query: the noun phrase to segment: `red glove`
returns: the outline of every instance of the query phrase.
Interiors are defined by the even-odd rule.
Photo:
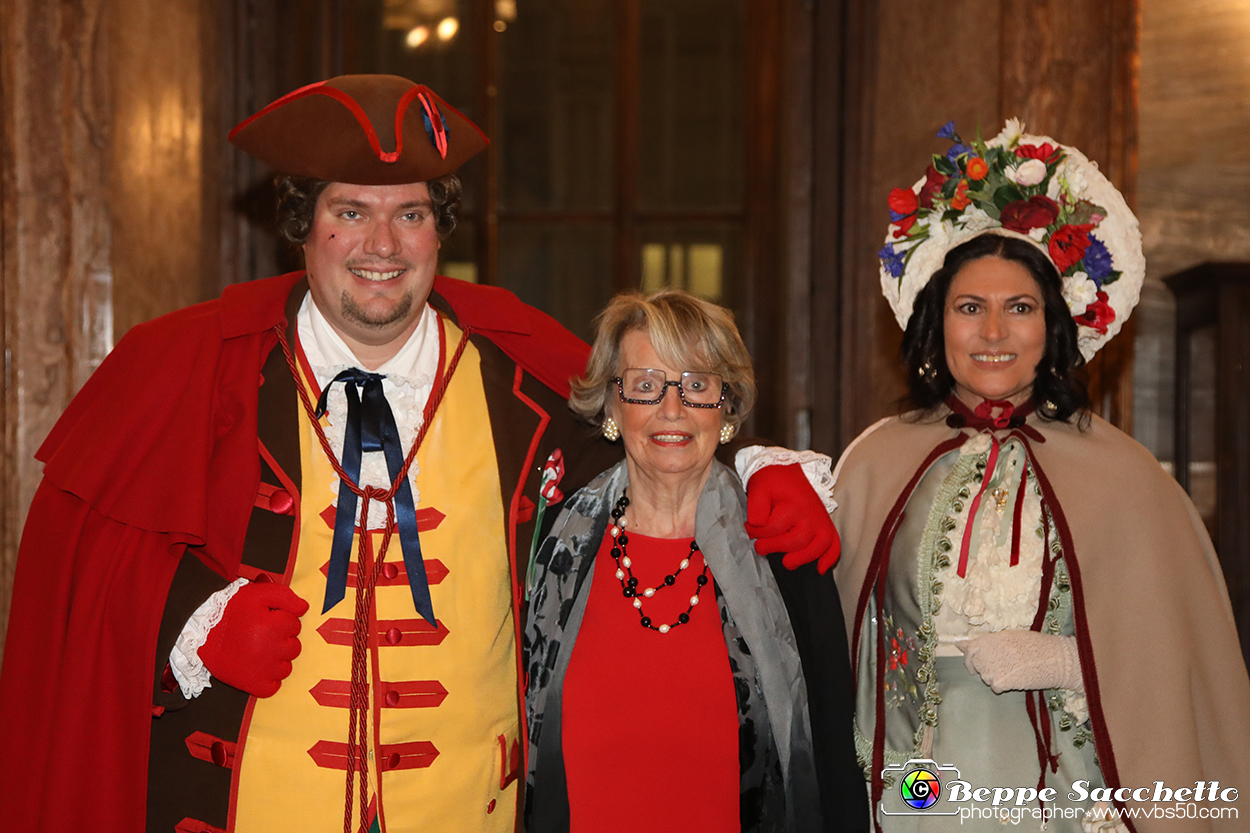
[[[209,631],[205,643],[198,651],[199,658],[214,678],[257,697],[269,697],[277,692],[281,683],[292,671],[292,661],[302,651],[298,636],[301,627],[299,619],[309,608],[309,604],[284,585],[252,582],[242,586],[229,601],[218,624]]]
[[[819,573],[824,574],[835,564],[840,554],[840,540],[824,504],[812,488],[800,465],[796,464],[764,467],[751,476],[747,488],[748,514],[745,526],[747,533],[756,540],[755,549],[761,556],[778,552],[786,553],[782,564],[791,570],[816,560]]]

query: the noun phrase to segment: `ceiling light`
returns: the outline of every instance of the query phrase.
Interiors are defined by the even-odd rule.
[[[425,26],[418,26],[411,29],[406,36],[406,43],[409,48],[415,49],[419,47],[429,39],[429,29]]]
[[[457,18],[453,17],[446,17],[438,23],[437,30],[437,35],[440,40],[447,41],[453,38],[458,31],[459,25]]]

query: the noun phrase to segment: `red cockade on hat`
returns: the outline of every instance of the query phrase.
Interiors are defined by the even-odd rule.
[[[344,75],[304,87],[287,94],[236,126],[228,136],[231,142],[280,172],[330,181],[369,185],[388,185],[427,181],[451,173],[487,146],[488,139],[474,123],[425,86],[394,75]]]

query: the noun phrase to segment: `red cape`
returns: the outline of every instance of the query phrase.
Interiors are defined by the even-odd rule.
[[[131,330],[69,405],[36,456],[47,465],[22,536],[0,685],[0,830],[119,833],[141,827],[145,812],[148,744],[157,633],[168,589],[179,560],[188,550],[226,578],[234,577],[260,476],[256,434],[258,381],[264,360],[277,341],[272,326],[285,321],[284,304],[302,272],[228,287],[221,298],[169,314]],[[463,326],[480,332],[547,386],[567,397],[569,378],[582,372],[590,349],[555,321],[504,290],[439,277],[433,290],[448,302]]]

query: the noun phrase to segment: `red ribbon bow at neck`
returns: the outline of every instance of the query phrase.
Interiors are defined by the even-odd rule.
[[[976,416],[991,423],[997,429],[1008,428],[1015,409],[1011,401],[986,399],[976,406],[974,412]],[[992,413],[997,409],[1001,412],[996,416]]]

